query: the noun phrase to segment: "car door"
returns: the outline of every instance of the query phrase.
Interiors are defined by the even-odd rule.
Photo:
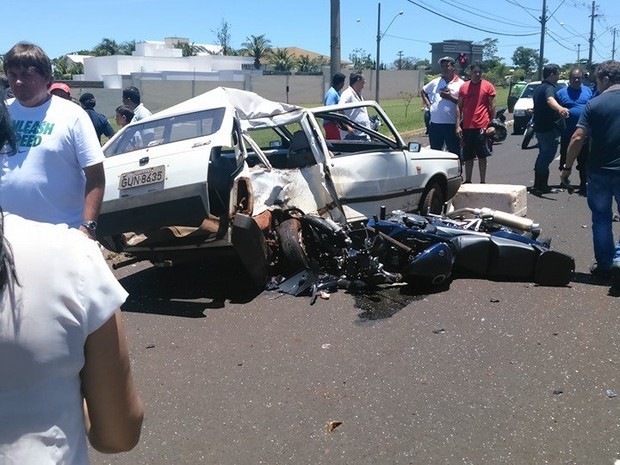
[[[355,141],[351,143],[358,149],[347,153],[343,151],[333,157],[329,162],[331,177],[337,194],[344,208],[348,221],[356,221],[365,219],[379,213],[381,206],[385,206],[390,211],[405,206],[412,189],[412,173],[408,173],[408,167],[404,151],[378,145],[371,147],[363,147],[368,144]]]
[[[207,178],[211,153],[214,148],[230,145],[232,122],[224,124],[225,109],[221,108],[216,111],[203,111],[190,114],[168,116],[159,120],[149,120],[141,124],[127,126],[103,148],[107,158],[104,163],[106,175],[106,185],[99,224],[101,234],[116,234],[130,231],[137,232],[169,225],[197,226],[208,214]],[[128,141],[137,135],[142,139],[142,144],[133,150]]]

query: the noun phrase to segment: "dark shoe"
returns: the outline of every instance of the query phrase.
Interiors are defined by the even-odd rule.
[[[590,269],[590,273],[594,276],[595,276],[603,278],[608,279],[612,277],[612,274],[611,269],[606,269],[602,268],[596,263],[592,265]]]
[[[612,286],[620,289],[620,263],[615,263],[611,265],[610,274],[612,278]]]
[[[587,185],[580,185],[579,190],[579,195],[582,196],[587,197]]]
[[[530,188],[530,192],[535,195],[539,196],[544,194],[555,193],[563,192],[563,189],[552,188],[549,186],[534,186]]]

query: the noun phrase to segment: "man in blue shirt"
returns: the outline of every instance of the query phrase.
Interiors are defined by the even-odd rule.
[[[597,67],[595,74],[599,95],[588,102],[578,122],[569,144],[566,163],[562,173],[562,180],[567,183],[573,164],[589,134],[590,152],[587,162],[587,174],[588,178],[587,201],[592,214],[592,229],[594,254],[596,262],[591,269],[592,274],[607,278],[613,278],[613,287],[620,291],[620,241],[614,242],[612,223],[613,219],[613,200],[615,199],[617,209],[620,202],[620,61],[609,60],[602,63]]]
[[[94,109],[96,105],[96,99],[92,93],[85,93],[80,96],[79,100],[80,104],[89,116],[92,122],[100,142],[101,144],[101,138],[103,134],[109,139],[114,133],[114,131],[106,117]]]
[[[332,85],[325,94],[323,102],[325,106],[338,104],[340,100],[340,92],[344,86],[345,80],[345,75],[341,73],[336,73],[332,79]],[[326,133],[326,139],[336,140],[341,139],[340,135],[340,131],[336,123],[332,121],[324,121],[323,125]]]
[[[565,122],[565,126],[562,130],[560,144],[560,164],[559,169],[562,170],[566,161],[567,150],[571,137],[575,130],[578,121],[584,109],[586,104],[593,96],[591,89],[582,83],[583,79],[583,73],[581,69],[576,68],[570,71],[569,80],[569,85],[561,89],[556,92],[556,99],[561,106],[569,109],[569,115]],[[579,194],[585,196],[586,194],[586,182],[587,178],[586,169],[586,162],[589,151],[589,144],[587,142],[583,144],[582,150],[577,158],[577,170],[579,171],[580,183]]]

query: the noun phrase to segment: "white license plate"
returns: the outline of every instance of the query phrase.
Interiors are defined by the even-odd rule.
[[[165,166],[163,165],[153,167],[129,172],[121,174],[119,182],[119,189],[129,189],[145,185],[163,182],[165,178]]]

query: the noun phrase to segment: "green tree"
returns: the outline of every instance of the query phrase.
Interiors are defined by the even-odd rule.
[[[177,42],[173,47],[182,50],[182,56],[185,57],[192,56],[196,56],[200,52],[205,52],[206,50],[205,46],[195,45],[193,42],[190,44],[186,42]]]
[[[349,59],[353,64],[353,68],[358,70],[369,69],[375,69],[375,61],[371,59],[370,54],[364,50],[359,48],[352,51],[349,55]]]
[[[499,62],[503,60],[498,54],[498,39],[487,38],[482,41],[481,46],[482,44],[483,50],[482,55],[483,61],[490,62],[488,61],[495,62]]]
[[[271,53],[269,60],[272,65],[276,71],[285,72],[289,72],[296,66],[296,61],[293,55],[289,53],[287,48],[278,48]]]
[[[539,60],[539,56],[538,52],[534,49],[524,47],[520,46],[514,51],[512,58],[513,64],[518,67],[523,69],[526,75],[531,75],[533,70],[535,69]]]
[[[136,44],[135,40],[130,40],[132,41],[127,41],[120,44],[118,48],[118,54],[121,55],[132,55],[132,52],[136,50]]]
[[[91,53],[96,56],[106,56],[117,55],[119,54],[120,46],[115,40],[107,38],[103,38],[101,42],[94,47]]]
[[[252,35],[245,38],[247,39],[241,45],[243,54],[254,58],[254,65],[255,69],[261,69],[261,58],[267,57],[271,53],[272,49],[270,40],[266,38],[264,34],[257,36]]]
[[[417,59],[414,64],[413,69],[419,70],[418,69],[426,70],[430,70],[431,68],[431,64],[430,60],[426,59]]]
[[[230,44],[231,42],[230,26],[228,22],[223,19],[222,20],[220,27],[215,31],[216,35],[217,44],[222,48],[222,55],[234,55],[235,53]]]
[[[326,58],[322,56],[312,59],[307,55],[301,55],[297,60],[296,66],[299,73],[315,73],[320,72],[322,66],[326,64]]]

